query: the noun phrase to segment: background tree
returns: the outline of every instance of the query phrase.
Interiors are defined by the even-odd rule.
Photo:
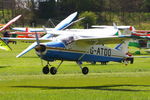
[[[150,12],[150,0],[143,0],[143,6],[142,6],[144,11],[149,12]]]
[[[76,27],[81,28],[88,28],[92,26],[90,25],[95,25],[97,21],[97,15],[93,12],[86,11],[82,13],[81,14],[79,17],[80,18],[85,17],[85,19],[84,19],[78,23],[77,22]]]
[[[52,18],[56,17],[57,13],[56,9],[57,11],[56,7],[56,3],[55,0],[47,0],[43,2],[39,2],[38,12],[40,12],[38,14],[39,18],[44,18],[45,19]]]

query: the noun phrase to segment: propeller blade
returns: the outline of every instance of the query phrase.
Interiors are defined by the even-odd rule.
[[[40,45],[40,43],[37,32],[35,32],[36,39],[37,45]]]
[[[47,34],[47,31],[44,25],[42,26],[45,33]]]

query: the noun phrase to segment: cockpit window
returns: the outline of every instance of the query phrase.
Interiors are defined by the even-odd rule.
[[[69,36],[69,37],[62,39],[62,42],[66,45],[67,45],[73,42],[74,41],[74,37],[73,36]]]

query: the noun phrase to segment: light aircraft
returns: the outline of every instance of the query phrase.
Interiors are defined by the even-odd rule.
[[[150,35],[150,30],[134,30],[136,31],[132,32],[132,36],[133,35],[136,37],[148,38],[146,39],[148,40],[142,39],[135,40],[129,43],[129,46],[133,46],[138,48],[141,49],[148,49],[144,51],[148,53],[150,53],[150,39],[149,41]]]
[[[52,31],[48,31],[46,35],[39,39],[37,33],[36,36],[36,41],[21,53],[16,57],[19,57],[23,55],[32,49],[35,48],[36,54],[43,60],[47,61],[47,63],[43,68],[42,70],[44,74],[48,74],[49,72],[53,75],[57,73],[57,71],[63,62],[64,61],[73,61],[77,62],[77,63],[81,69],[83,74],[88,74],[89,70],[87,67],[82,67],[81,62],[94,62],[92,61],[99,62],[105,62],[109,61],[122,62],[126,62],[127,56],[126,57],[127,47],[127,41],[131,40],[130,39],[129,36],[117,36],[114,34],[118,34],[118,29],[112,28],[105,29],[99,30],[74,30],[70,31],[66,30],[61,31],[64,27],[68,26],[76,16],[77,12],[74,13],[70,15],[56,26]],[[51,61],[56,61],[54,60],[59,60],[61,61],[59,65],[57,67],[53,67],[49,68],[50,64]],[[105,46],[105,44],[117,44],[115,43],[120,43],[114,48],[110,48]],[[16,40],[33,40],[35,41],[35,39],[22,39],[16,38]],[[7,39],[14,40],[14,38],[4,38]],[[47,41],[48,42],[40,43],[43,41]]]
[[[9,21],[7,24],[1,24],[0,32],[2,32],[4,30],[16,21],[22,16],[20,15],[18,15],[18,16]],[[0,49],[6,50],[9,51],[12,49],[0,38]]]
[[[44,32],[31,32],[28,27],[26,27],[26,31],[20,31],[10,32],[9,35],[13,35],[13,34],[17,35],[17,38],[35,38],[35,33],[39,35],[37,36],[40,37],[46,33]]]

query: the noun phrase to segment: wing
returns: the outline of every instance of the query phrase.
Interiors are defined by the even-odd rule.
[[[83,44],[81,43],[88,44],[102,45],[105,44],[116,44],[121,43],[127,40],[130,40],[131,38],[131,36],[105,36],[107,37],[103,37],[91,38],[85,38],[76,40],[77,45],[78,44]]]
[[[18,15],[18,16],[14,18],[11,20],[0,29],[0,32],[7,28],[9,26],[16,21],[22,16],[20,15]]]
[[[44,29],[42,28],[28,28],[30,32],[44,32]],[[26,28],[24,27],[15,27],[13,28],[12,29],[12,30],[25,32],[26,30]],[[46,28],[47,31],[49,31],[53,30],[53,28]]]
[[[1,39],[13,41],[18,41],[31,42],[35,42],[36,40],[36,38],[12,38],[2,37]],[[52,40],[48,39],[45,39],[39,38],[40,42],[50,42]]]
[[[108,29],[73,29],[65,30],[53,31],[49,32],[49,31],[47,32],[55,35],[75,35],[83,37],[99,37],[108,36],[112,36],[116,34],[118,34],[118,29],[110,28]]]

